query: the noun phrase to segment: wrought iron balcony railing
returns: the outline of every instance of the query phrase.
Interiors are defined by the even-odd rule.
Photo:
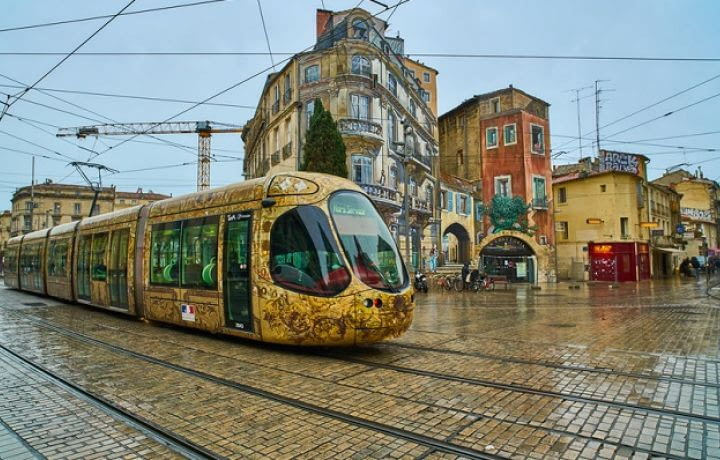
[[[533,198],[532,201],[532,208],[535,209],[547,209],[548,207],[548,202],[547,197],[543,197],[541,198]]]
[[[412,196],[411,199],[411,208],[416,211],[427,213],[432,213],[432,209],[429,201]]]

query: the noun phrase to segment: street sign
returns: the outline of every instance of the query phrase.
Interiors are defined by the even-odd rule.
[[[685,226],[682,224],[677,224],[676,229],[676,233],[680,234],[684,234],[685,232]]]

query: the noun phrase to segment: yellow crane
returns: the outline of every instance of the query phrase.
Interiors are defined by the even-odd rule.
[[[238,126],[224,125],[220,127],[214,127],[215,122],[205,121],[178,121],[176,122],[146,122],[116,123],[67,128],[60,128],[55,136],[60,137],[72,136],[81,139],[90,136],[103,136],[122,135],[126,136],[143,135],[176,134],[198,134],[198,156],[197,191],[209,189],[210,181],[211,135],[221,133],[241,133],[243,128]]]

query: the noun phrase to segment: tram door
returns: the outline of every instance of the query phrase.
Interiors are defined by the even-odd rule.
[[[89,301],[91,299],[90,292],[90,255],[92,236],[90,235],[83,235],[79,237],[78,248],[77,271],[76,275],[77,289],[77,298]]]
[[[248,212],[226,215],[224,263],[224,298],[226,321],[227,326],[252,332],[253,326],[252,322],[250,286],[251,252],[251,231],[252,215]]]
[[[128,304],[127,268],[128,250],[129,228],[113,231],[111,238],[109,267],[108,270],[108,276],[110,296],[110,304],[115,307],[123,307],[127,308]]]

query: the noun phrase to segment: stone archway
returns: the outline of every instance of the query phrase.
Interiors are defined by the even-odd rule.
[[[507,276],[512,281],[536,283],[540,281],[544,282],[549,280],[552,271],[550,266],[552,249],[548,246],[537,243],[533,237],[525,233],[511,230],[507,230],[486,236],[478,245],[476,253],[488,272],[494,271],[498,274]]]
[[[471,240],[469,232],[460,223],[453,223],[446,228],[443,232],[443,250],[445,263],[455,263],[460,264],[471,261],[472,256],[471,251]]]

